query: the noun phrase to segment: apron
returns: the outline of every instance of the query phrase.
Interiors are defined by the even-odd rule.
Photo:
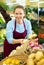
[[[5,39],[4,44],[4,57],[8,56],[12,50],[16,49],[16,47],[22,45],[20,43],[16,44],[12,44],[8,43],[7,39]],[[27,34],[26,26],[25,25],[24,20],[23,22],[25,31],[22,33],[17,32],[16,29],[16,20],[15,22],[15,27],[13,33],[13,38],[18,39],[24,39]]]

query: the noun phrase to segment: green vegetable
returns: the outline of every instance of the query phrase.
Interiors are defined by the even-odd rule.
[[[0,16],[0,24],[2,24],[4,22],[2,18]]]

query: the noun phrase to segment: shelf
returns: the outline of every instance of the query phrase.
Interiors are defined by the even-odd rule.
[[[38,7],[38,2],[30,2],[30,6],[33,7]]]
[[[40,20],[44,22],[44,16],[40,16],[39,19]]]
[[[39,1],[39,4],[44,3],[44,1]]]
[[[38,7],[44,8],[44,1],[43,0],[41,1],[38,2]]]
[[[38,2],[38,0],[30,0],[30,2]]]

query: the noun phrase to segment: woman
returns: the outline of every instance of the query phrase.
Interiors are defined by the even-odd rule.
[[[23,38],[24,40],[27,36],[28,38],[28,34],[32,34],[32,29],[30,21],[24,18],[25,14],[25,10],[24,10],[23,6],[19,5],[15,7],[17,8],[14,9],[14,12],[15,20],[11,20],[7,23],[6,34],[6,40],[4,42],[4,57],[8,56],[13,49],[16,49],[16,47],[21,45],[23,42]]]

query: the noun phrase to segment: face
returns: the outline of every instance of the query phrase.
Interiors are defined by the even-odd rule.
[[[23,21],[24,16],[25,16],[24,12],[22,8],[16,8],[15,13],[14,11],[15,19],[20,22],[22,19]]]

